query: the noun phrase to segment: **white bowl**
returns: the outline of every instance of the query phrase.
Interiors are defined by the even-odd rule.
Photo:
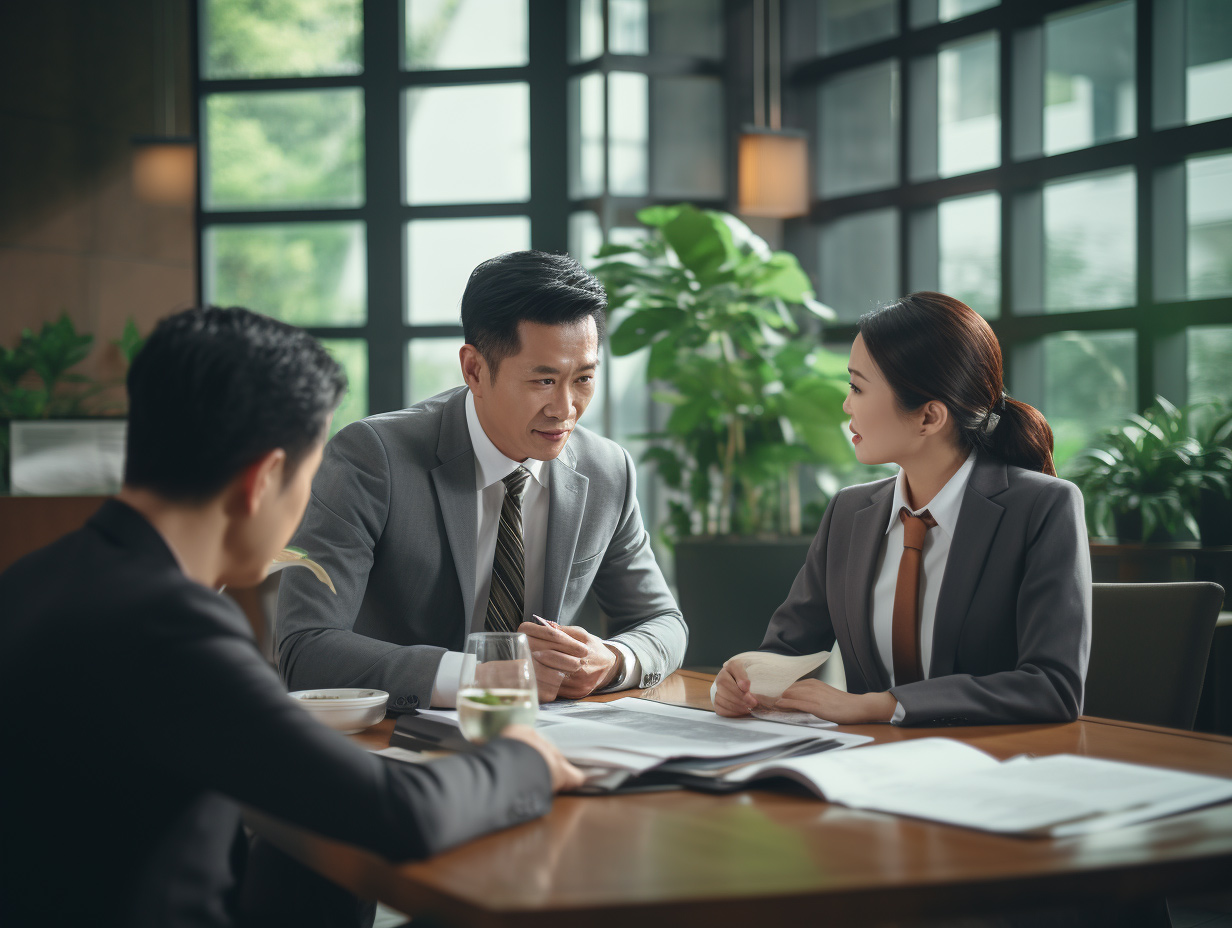
[[[329,727],[346,734],[356,733],[381,721],[384,717],[389,694],[381,690],[356,688],[333,688],[296,691],[288,694],[320,721]]]

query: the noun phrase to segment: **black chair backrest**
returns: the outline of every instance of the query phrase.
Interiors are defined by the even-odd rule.
[[[1083,712],[1087,715],[1190,730],[1194,723],[1214,629],[1224,595],[1223,587],[1211,582],[1182,582],[1174,583],[1093,583],[1093,626],[1091,650]]]

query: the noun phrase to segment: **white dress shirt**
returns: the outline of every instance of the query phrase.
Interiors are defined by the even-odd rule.
[[[503,479],[522,465],[530,472],[522,504],[524,563],[524,622],[534,615],[543,615],[543,596],[550,475],[548,462],[534,459],[518,462],[508,458],[493,443],[479,422],[472,394],[468,393],[465,400],[466,418],[475,458],[478,513],[475,576],[475,601],[469,627],[482,629],[486,615],[501,512],[506,491]],[[442,657],[434,684],[431,704],[438,707],[454,707],[464,655],[460,652],[446,652]],[[624,658],[623,671],[607,691],[626,688],[641,676],[640,663],[629,648],[618,642],[608,641]],[[555,622],[557,616],[542,616]]]
[[[973,449],[963,464],[931,501],[917,510],[910,510],[904,488],[905,479],[901,469],[896,481],[891,512],[875,570],[871,609],[875,653],[890,684],[894,685],[892,638],[894,596],[903,549],[904,526],[899,516],[900,509],[906,507],[916,516],[927,510],[938,524],[926,532],[922,550],[921,569],[919,642],[924,680],[929,676],[937,601],[967,484],[975,463],[976,453]],[[898,704],[891,721],[897,723],[904,717],[905,711]]]

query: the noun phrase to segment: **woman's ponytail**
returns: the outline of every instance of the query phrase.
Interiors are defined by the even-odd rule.
[[[964,445],[992,454],[1008,464],[1055,476],[1052,431],[1040,411],[1004,393],[1000,345],[987,322],[960,300],[934,291],[915,292],[860,318],[859,329],[867,350],[892,387],[900,408],[910,413],[931,399],[945,403]]]
[[[1054,442],[1052,430],[1041,413],[1032,406],[1007,396],[1003,399],[998,421],[988,433],[986,446],[991,453],[1008,464],[1056,476],[1053,455]]]

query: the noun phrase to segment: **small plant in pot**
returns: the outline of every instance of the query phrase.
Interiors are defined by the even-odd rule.
[[[1069,475],[1082,490],[1087,504],[1088,526],[1094,535],[1113,536],[1122,542],[1164,542],[1200,537],[1196,514],[1200,493],[1210,492],[1225,500],[1232,491],[1232,451],[1207,445],[1195,436],[1192,418],[1197,407],[1177,407],[1162,397],[1158,397],[1143,415],[1130,415],[1124,422],[1102,432],[1094,445],[1073,458]]]
[[[842,429],[847,382],[846,358],[821,349],[817,334],[802,334],[799,319],[832,319],[832,311],[815,301],[809,280],[792,254],[773,250],[733,215],[681,205],[648,207],[637,215],[653,232],[637,245],[607,245],[600,252],[595,271],[607,290],[610,311],[621,318],[609,341],[616,356],[647,350],[647,374],[656,400],[671,409],[662,430],[645,436],[655,442],[643,458],[654,463],[670,495],[667,536],[674,545],[681,604],[693,626],[689,662],[712,665],[759,636],[772,609],[782,600],[807,551],[800,492],[802,467],[849,468],[855,461]],[[732,640],[726,625],[740,626],[739,641]]]
[[[1232,546],[1232,405],[1222,400],[1198,405],[1191,416],[1195,424],[1195,435],[1202,448],[1202,466],[1210,475],[1206,485],[1200,489],[1196,502],[1196,518],[1202,543],[1207,546]]]

